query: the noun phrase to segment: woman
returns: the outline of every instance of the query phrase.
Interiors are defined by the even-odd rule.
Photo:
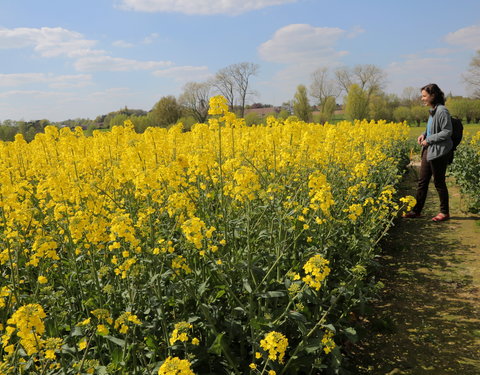
[[[440,213],[431,219],[436,222],[444,221],[450,219],[449,210],[449,196],[445,178],[447,166],[452,152],[453,144],[451,139],[452,129],[451,117],[445,105],[445,99],[444,94],[440,88],[435,84],[429,84],[421,88],[421,99],[424,104],[430,107],[430,114],[427,125],[426,131],[418,137],[417,141],[422,147],[422,156],[416,198],[417,202],[411,211],[404,215],[406,218],[416,218],[421,216],[421,212],[424,206],[428,190],[428,186],[431,178],[433,175],[434,184],[439,196],[440,202]]]

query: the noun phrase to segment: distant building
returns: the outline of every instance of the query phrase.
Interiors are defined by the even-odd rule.
[[[245,116],[251,113],[255,113],[256,114],[260,117],[266,117],[270,115],[274,115],[280,112],[281,109],[278,107],[266,107],[262,108],[255,108],[245,109]]]

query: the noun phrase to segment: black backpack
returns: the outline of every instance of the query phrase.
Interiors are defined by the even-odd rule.
[[[457,118],[453,117],[451,117],[452,127],[452,133],[451,137],[453,142],[453,148],[448,161],[448,164],[452,164],[454,156],[454,152],[461,141],[463,136],[463,125],[461,120]]]
[[[455,151],[457,147],[461,141],[463,136],[463,125],[461,120],[457,118],[453,117],[451,117],[452,127],[452,133],[451,137],[453,142],[453,150]]]

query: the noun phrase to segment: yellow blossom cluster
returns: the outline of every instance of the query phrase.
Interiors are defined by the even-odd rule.
[[[279,363],[283,363],[286,350],[288,346],[288,340],[281,332],[271,331],[265,335],[264,339],[260,340],[260,346],[264,351],[268,353],[268,358],[273,361],[278,361]]]
[[[324,334],[322,339],[321,342],[323,346],[323,349],[326,354],[329,354],[336,346],[335,341],[334,343],[333,336],[334,336],[333,331],[329,330],[327,330]]]
[[[45,326],[44,321],[46,315],[42,307],[38,304],[28,304],[21,307],[12,314],[11,318],[7,320],[7,325],[4,333],[1,338],[2,345],[7,357],[12,356],[16,349],[16,345],[20,345],[28,356],[37,355],[43,357],[47,360],[56,360],[56,351],[59,351],[63,343],[62,338],[45,338]],[[13,340],[12,337],[15,334],[19,340]]]
[[[187,360],[181,359],[177,357],[168,357],[163,364],[159,367],[158,375],[194,375],[194,372],[192,371],[190,362]]]
[[[188,341],[189,337],[188,336],[188,331],[193,328],[192,324],[191,324],[187,322],[183,321],[175,324],[174,329],[169,339],[170,345],[174,345],[177,341],[184,342]]]
[[[316,254],[307,261],[303,267],[306,275],[302,280],[308,285],[312,288],[318,291],[321,287],[323,281],[329,274],[331,270],[328,266],[329,261],[323,258],[320,254]]]

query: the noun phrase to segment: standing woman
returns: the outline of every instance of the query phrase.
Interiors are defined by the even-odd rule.
[[[429,84],[421,88],[421,99],[425,106],[429,106],[430,115],[428,121],[426,131],[418,137],[417,142],[422,146],[420,171],[416,197],[417,202],[411,211],[403,215],[408,218],[416,218],[421,216],[421,212],[424,206],[427,195],[429,182],[433,175],[434,184],[439,196],[440,202],[440,211],[432,220],[436,222],[444,221],[450,219],[449,210],[449,196],[446,181],[446,171],[447,167],[453,147],[453,143],[451,138],[452,130],[452,126],[450,114],[445,106],[445,99],[444,94],[436,84]]]

